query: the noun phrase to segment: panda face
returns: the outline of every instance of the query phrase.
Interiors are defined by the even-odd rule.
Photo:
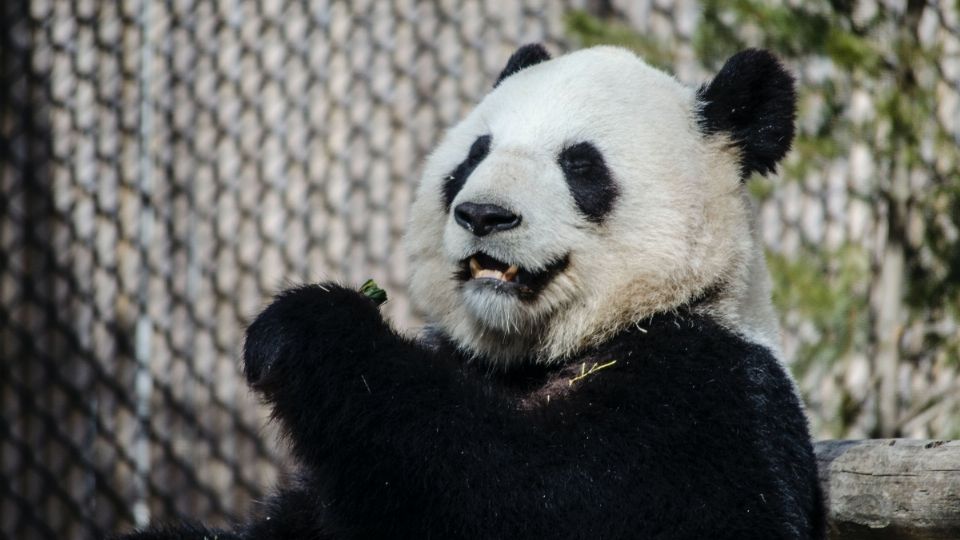
[[[558,360],[640,318],[681,305],[724,279],[748,255],[752,239],[742,193],[738,155],[723,136],[705,137],[698,118],[699,104],[695,91],[647,65],[626,50],[599,46],[533,65],[503,79],[466,119],[449,131],[425,165],[406,240],[412,264],[411,292],[415,304],[462,348],[497,365],[521,359]]]

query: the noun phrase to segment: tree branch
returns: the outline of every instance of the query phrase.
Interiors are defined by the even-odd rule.
[[[820,441],[815,446],[819,468],[820,480],[829,514],[830,538],[837,540],[944,540],[960,538],[960,441],[936,441],[893,439],[856,441]]]

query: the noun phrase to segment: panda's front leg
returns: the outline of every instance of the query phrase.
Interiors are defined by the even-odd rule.
[[[251,388],[260,393],[273,408],[273,413],[291,438],[293,449],[301,458],[313,462],[321,461],[329,446],[326,432],[331,431],[331,422],[339,422],[343,411],[359,407],[365,393],[371,390],[369,379],[379,379],[368,371],[380,367],[379,356],[388,356],[402,341],[387,326],[374,302],[359,292],[331,283],[299,286],[279,293],[248,328],[243,354],[245,375]]]
[[[244,354],[244,368],[248,383],[272,405],[273,413],[289,436],[295,453],[310,466],[339,467],[343,461],[357,461],[360,454],[378,446],[385,452],[401,437],[424,429],[424,422],[429,422],[470,391],[471,381],[465,381],[451,359],[441,359],[412,341],[396,334],[382,317],[376,304],[358,291],[330,283],[300,286],[280,293],[248,328]]]

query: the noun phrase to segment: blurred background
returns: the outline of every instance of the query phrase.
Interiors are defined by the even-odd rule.
[[[397,325],[414,333],[420,321],[404,295],[409,266],[399,244],[422,160],[440,136],[487,92],[512,51],[521,43],[542,42],[555,54],[601,42],[628,46],[689,85],[701,85],[731,53],[748,46],[770,47],[800,79],[799,136],[779,176],[749,182],[758,204],[783,330],[783,345],[807,403],[817,438],[956,437],[960,432],[960,6],[956,0],[519,1],[401,0],[373,2],[6,0],[0,8],[0,399],[0,538],[93,538],[155,520],[189,517],[220,525],[243,517],[289,469],[284,450],[274,442],[275,430],[239,375],[238,360],[245,323],[285,284],[331,278],[357,283],[373,276],[391,295],[385,309]]]

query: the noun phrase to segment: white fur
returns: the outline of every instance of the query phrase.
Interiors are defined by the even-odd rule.
[[[778,339],[763,257],[752,229],[751,209],[739,176],[736,154],[722,136],[704,137],[697,128],[695,91],[646,64],[627,50],[598,46],[535,65],[505,79],[463,121],[450,130],[427,161],[414,206],[406,240],[413,270],[411,288],[414,305],[464,349],[499,365],[522,357],[557,362],[655,313],[675,309],[712,287],[721,290],[712,302],[701,307],[730,328],[776,352]],[[621,193],[612,211],[598,226],[579,214],[556,158],[565,146],[588,140],[600,149]],[[533,272],[568,254],[571,263],[534,301],[525,302],[456,280],[460,261],[480,250]],[[443,206],[443,180],[466,156],[476,137],[492,134],[491,151],[470,176],[451,206],[466,202],[500,204],[523,217],[519,228],[477,238],[457,224]]]

